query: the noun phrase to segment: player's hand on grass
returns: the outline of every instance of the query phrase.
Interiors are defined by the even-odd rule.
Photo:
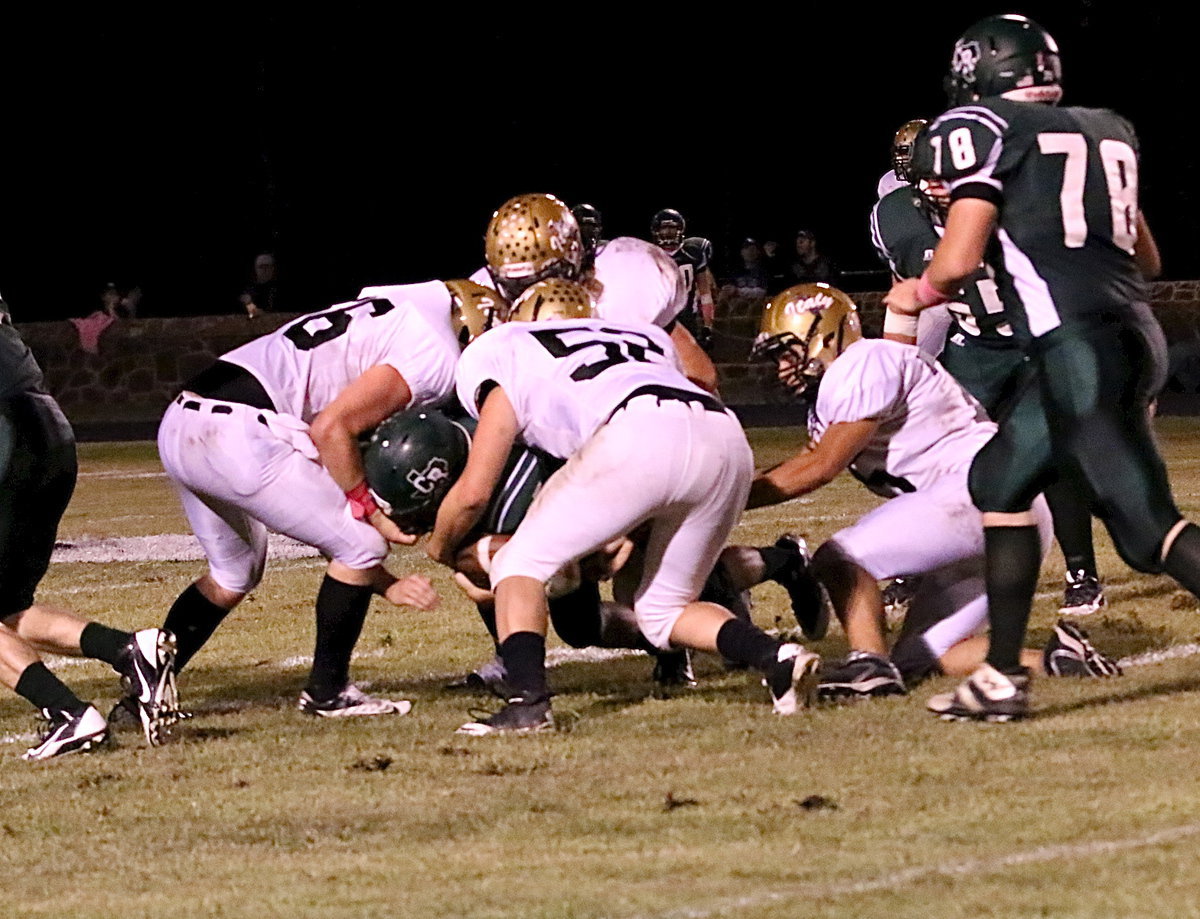
[[[410,575],[398,579],[387,589],[384,595],[387,600],[396,606],[409,606],[422,610],[430,610],[436,607],[439,601],[439,597],[428,578],[418,575]]]

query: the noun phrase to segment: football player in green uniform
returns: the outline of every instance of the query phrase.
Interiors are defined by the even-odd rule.
[[[151,745],[163,743],[166,728],[174,721],[178,707],[173,670],[175,639],[170,632],[153,628],[130,633],[85,620],[68,611],[35,601],[35,591],[48,568],[60,520],[72,495],[78,473],[74,435],[56,400],[44,390],[42,371],[12,324],[7,307],[0,301],[0,681],[43,711],[50,724],[40,742],[23,754],[25,760],[38,760],[89,749],[106,738],[108,727],[105,717],[92,705],[81,700],[44,665],[38,651],[104,660],[120,674]]]
[[[1014,400],[1024,371],[1024,354],[1007,319],[992,270],[983,264],[966,279],[959,295],[946,304],[948,329],[937,323],[926,333],[925,312],[916,338],[891,332],[884,337],[921,345],[996,419],[1010,410],[1041,412],[1034,400]],[[897,279],[918,278],[927,267],[944,226],[949,193],[939,179],[913,175],[912,150],[928,123],[919,118],[905,123],[896,133],[891,150],[896,178],[906,183],[884,195],[871,210],[871,237],[878,253]],[[1085,615],[1097,611],[1105,601],[1096,566],[1090,514],[1076,482],[1066,479],[1047,485],[1046,497],[1054,522],[1055,536],[1062,550],[1067,570],[1067,585],[1059,612],[1063,615]]]
[[[1014,412],[1002,420],[997,434],[978,454],[969,476],[973,502],[984,513],[991,640],[986,662],[953,692],[932,697],[928,706],[942,717],[1002,721],[1027,715],[1029,676],[1018,659],[1039,572],[1037,533],[1030,511],[1031,501],[1062,469],[1080,475],[1122,558],[1139,571],[1168,573],[1194,594],[1200,595],[1200,529],[1182,517],[1171,494],[1166,469],[1155,446],[1146,409],[1165,377],[1165,339],[1147,304],[1145,279],[1159,273],[1158,251],[1138,203],[1138,143],[1131,124],[1107,109],[1057,108],[1062,92],[1058,46],[1044,29],[1021,15],[986,17],[966,31],[955,45],[947,87],[952,109],[933,122],[916,152],[918,165],[928,156],[928,172],[946,181],[952,197],[944,234],[925,273],[896,285],[884,300],[889,310],[905,316],[953,298],[985,258],[993,273],[1010,321],[1028,359],[1023,397],[1039,403],[1043,412]]]

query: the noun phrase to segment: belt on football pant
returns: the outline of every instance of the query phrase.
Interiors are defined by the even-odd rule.
[[[179,394],[173,402],[180,405],[183,409],[197,412],[201,411],[203,407],[201,403],[193,399],[187,399],[184,394]],[[209,404],[208,409],[210,413],[220,415],[229,415],[233,413],[234,409],[232,405],[216,403],[218,404]],[[269,426],[266,418],[262,414],[258,414],[257,419],[260,424]],[[204,396],[206,399],[211,397]]]
[[[719,413],[726,413],[726,408],[719,400],[708,394],[656,384],[652,384],[639,387],[628,394],[621,402],[617,404],[609,415],[609,420],[619,411],[626,407],[633,399],[648,395],[655,396],[660,404],[666,401],[673,401],[699,404],[707,411]]]
[[[235,364],[218,359],[213,365],[184,384],[184,390],[209,399],[246,405],[256,408],[274,411],[275,407],[260,381],[246,369]]]

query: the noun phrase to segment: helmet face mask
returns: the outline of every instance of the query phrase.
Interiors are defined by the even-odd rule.
[[[444,282],[451,295],[451,324],[459,344],[463,347],[491,328],[506,321],[508,312],[507,303],[495,290],[468,280],[455,280]]]
[[[1057,44],[1044,28],[1020,14],[1005,14],[982,19],[966,30],[956,42],[945,87],[949,104],[954,107],[993,97],[1001,97],[1021,101],[1057,104],[1062,95],[1061,66]]]
[[[602,217],[600,212],[594,205],[583,203],[572,208],[572,213],[578,223],[585,250],[593,253],[601,238],[603,230]]]
[[[913,182],[911,166],[916,142],[921,132],[929,123],[923,119],[914,119],[907,122],[898,129],[894,137],[891,150],[893,170],[897,178],[904,182]]]
[[[681,214],[673,209],[664,209],[659,211],[653,216],[651,224],[651,231],[654,243],[672,253],[681,247],[685,238],[686,222]]]
[[[537,281],[554,277],[574,279],[580,275],[584,259],[584,247],[579,226],[575,217],[562,201],[549,194],[531,194],[518,196],[507,201],[493,214],[485,234],[485,251],[489,271],[499,293],[511,302],[525,289]]]
[[[845,349],[862,337],[857,308],[847,295],[826,283],[795,285],[773,298],[764,310],[759,332],[751,352],[751,360],[773,363],[776,368],[776,382],[793,398],[809,404],[815,401],[820,383],[827,368]]]

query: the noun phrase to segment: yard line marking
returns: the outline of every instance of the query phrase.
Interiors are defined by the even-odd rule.
[[[105,591],[140,588],[144,589],[161,584],[175,590],[178,585],[189,583],[194,579],[194,575],[181,573],[169,579],[164,578],[160,581],[150,581],[142,580],[129,582],[109,583],[101,581],[92,582],[47,592],[51,600],[57,595],[73,595],[83,593],[93,593],[101,590]],[[264,580],[268,580],[272,573],[310,569],[316,569],[324,566],[324,560],[316,557],[312,558],[303,557],[283,562],[268,569]]]
[[[1123,668],[1133,668],[1157,664],[1170,660],[1186,658],[1200,654],[1200,644],[1192,643],[1187,643],[1130,656],[1120,659],[1117,663]]]
[[[77,478],[90,478],[111,480],[136,479],[166,478],[165,471],[135,473],[131,472],[107,471],[89,471],[87,472],[79,472]]]
[[[1200,835],[1200,821],[1164,829],[1140,836],[1119,839],[1047,845],[994,858],[979,858],[949,864],[939,863],[893,871],[867,879],[826,884],[798,884],[787,889],[722,899],[703,907],[678,909],[654,915],[654,919],[701,919],[793,899],[803,901],[834,898],[893,889],[934,877],[967,877],[994,873],[1010,868],[1057,861],[1085,859],[1152,847]]]
[[[52,557],[53,563],[86,562],[155,561],[185,561],[202,560],[206,557],[196,538],[189,534],[161,534],[152,536],[118,537],[85,537],[57,542]],[[285,536],[271,533],[268,537],[268,558],[277,559],[307,558],[319,555],[318,550]]]

